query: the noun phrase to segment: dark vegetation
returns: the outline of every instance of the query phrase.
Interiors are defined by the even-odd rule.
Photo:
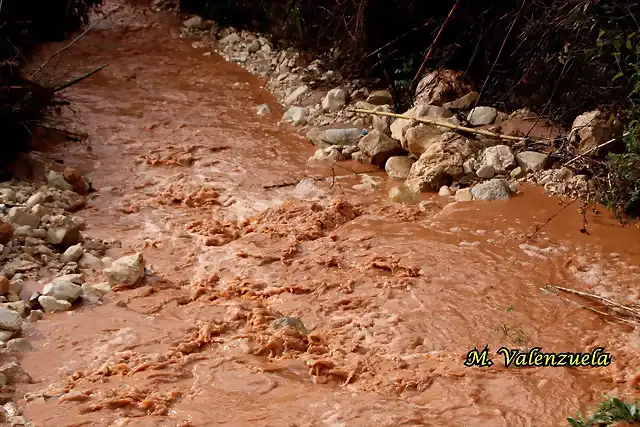
[[[613,111],[626,126],[627,135],[613,155],[595,162],[582,162],[587,173],[597,178],[601,192],[600,200],[613,208],[618,215],[640,215],[640,150],[637,145],[640,93],[640,2],[627,0],[521,0],[481,1],[461,0],[437,42],[427,64],[427,69],[447,68],[465,71],[468,79],[476,84],[484,102],[508,111],[525,107],[566,126],[579,114],[600,107]],[[238,28],[271,33],[275,42],[324,56],[344,77],[370,79],[390,77],[385,85],[394,86],[404,108],[412,101],[411,83],[436,35],[456,1],[399,0],[392,2],[377,0],[333,0],[321,2],[304,0],[181,0],[181,9]]]
[[[594,414],[590,417],[586,419],[579,411],[577,419],[567,418],[572,427],[603,427],[617,425],[621,422],[624,422],[635,425],[640,423],[640,409],[637,402],[632,404],[621,401],[620,399],[611,397],[602,402],[597,408]]]
[[[45,111],[54,101],[54,89],[42,85],[25,77],[22,71],[26,60],[38,44],[44,42],[61,41],[67,38],[68,34],[86,22],[90,8],[99,4],[102,0],[0,0],[0,171],[4,176],[6,168],[19,153],[28,151],[32,137],[32,130],[41,119]]]

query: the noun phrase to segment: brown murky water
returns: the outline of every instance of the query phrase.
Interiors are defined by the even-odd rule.
[[[254,114],[257,103],[276,104],[266,93],[259,100],[260,82],[241,70],[170,35],[178,31],[173,19],[125,8],[78,41],[60,61],[55,72],[77,75],[108,62],[109,68],[66,91],[83,129],[91,135],[89,145],[67,143],[56,150],[65,163],[87,172],[98,192],[84,212],[90,236],[121,239],[123,248],[113,257],[142,250],[153,273],[142,288],[112,293],[104,306],[49,316],[27,332],[37,349],[20,357],[36,383],[26,387],[26,414],[38,426],[430,426],[567,426],[566,417],[590,407],[606,391],[636,397],[632,384],[640,359],[640,333],[634,327],[614,322],[539,289],[549,283],[597,293],[630,303],[638,299],[640,235],[636,227],[619,227],[604,214],[587,214],[589,235],[579,233],[583,223],[576,204],[566,209],[529,241],[525,237],[562,206],[534,188],[509,201],[450,204],[438,197],[429,211],[386,202],[384,190],[368,195],[352,188],[360,181],[345,171],[334,171],[348,178],[270,189],[262,186],[309,176],[332,176],[330,169],[305,163],[315,149],[292,131],[275,127],[281,111],[264,118]],[[612,365],[602,368],[505,368],[499,356],[491,368],[467,368],[462,364],[469,349],[488,345],[493,354],[501,346],[560,352],[604,348],[613,354]],[[283,316],[300,318],[306,328],[278,327],[272,322]]]

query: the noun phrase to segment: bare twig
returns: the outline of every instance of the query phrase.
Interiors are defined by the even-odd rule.
[[[445,27],[450,20],[452,16],[460,1],[461,0],[456,0],[449,13],[445,20],[441,26],[437,34],[429,48],[422,63],[413,80],[410,87],[410,92],[413,93],[414,92],[421,77],[425,67],[427,63],[431,56],[433,49],[440,37]]]
[[[574,162],[597,150],[614,142],[618,139],[614,138],[601,144],[588,150],[582,154],[575,157],[564,164],[565,167]],[[623,134],[623,137],[626,137],[628,135],[628,131]]]
[[[103,69],[109,65],[105,64],[93,70],[92,71],[70,81],[54,89],[53,92],[56,93],[65,89],[84,80],[89,77],[95,74]]]
[[[481,89],[475,101],[474,105],[474,109],[471,110],[471,114],[469,118],[469,121],[474,112],[475,107],[477,106],[491,75],[495,67],[506,44],[506,42],[510,35],[512,30],[515,25],[516,21],[519,19],[521,12],[527,0],[523,0],[519,10],[508,31],[504,39],[500,49],[485,80]]]
[[[31,74],[30,78],[33,79],[35,75],[39,73],[52,59],[60,54],[70,47],[86,34],[97,25],[109,16],[114,13],[125,5],[120,5],[108,13],[107,13],[88,28],[72,41],[68,44],[56,52],[52,55]]]
[[[448,122],[442,122],[440,121],[422,118],[415,118],[410,116],[387,112],[359,109],[353,109],[352,112],[377,115],[410,120],[426,124],[438,126],[470,133],[508,141],[521,142],[527,142],[526,138],[500,134],[481,129],[476,129],[452,124]]]
[[[542,225],[538,226],[536,226],[536,230],[529,236],[528,235],[527,240],[530,240],[558,215],[568,207],[574,203],[579,199],[574,199],[569,203],[564,206],[557,212],[553,215],[548,218]]]

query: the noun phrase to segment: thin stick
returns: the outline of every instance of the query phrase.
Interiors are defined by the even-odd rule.
[[[573,199],[572,201],[564,206],[557,212],[548,218],[542,225],[538,226],[536,226],[536,230],[529,236],[528,235],[527,240],[530,240],[539,232],[549,223],[557,216],[567,208],[577,201],[579,199]]]
[[[410,89],[412,93],[417,86],[418,82],[421,77],[425,67],[427,63],[431,56],[433,49],[440,37],[445,27],[450,20],[454,12],[458,5],[460,0],[456,0],[449,13],[445,20],[441,26],[434,40],[429,48],[422,63],[411,84]]]
[[[617,139],[618,138],[614,138],[601,144],[595,147],[588,150],[584,153],[575,157],[564,164],[563,166],[567,166],[575,161],[576,161],[590,153],[599,149],[616,141]],[[627,136],[629,132],[623,133],[623,137]]]
[[[585,292],[553,285],[548,285],[548,286],[559,290],[565,292],[581,296],[583,297],[596,299],[606,303],[610,305],[630,312],[637,316],[640,316],[640,311],[628,307],[604,297],[598,295],[592,294]]]
[[[410,116],[387,112],[359,109],[348,110],[359,113],[371,114],[381,116],[385,116],[415,121],[426,124],[434,125],[456,130],[472,133],[503,140],[519,142],[527,142],[526,138],[507,135],[503,135],[484,130],[455,125],[447,122],[442,122],[435,120],[420,118],[415,118]]]
[[[86,34],[98,24],[115,12],[123,7],[125,5],[120,5],[113,10],[106,14],[101,18],[93,24],[77,37],[67,45],[62,48],[56,52],[51,56],[31,74],[30,78],[33,79],[33,77],[41,71],[53,58],[57,56],[70,47]]]
[[[109,65],[105,64],[92,71],[70,81],[62,85],[57,88],[55,88],[53,92],[56,93],[65,89],[73,85],[78,83],[87,78],[95,74],[103,69]]]
[[[604,312],[584,305],[578,302],[562,296],[561,295],[553,294],[555,296],[565,301],[579,305],[581,308],[589,310],[601,315],[614,318],[616,320],[626,323],[634,325],[638,325],[638,322],[630,321],[631,320],[621,318],[609,313]],[[549,290],[544,288],[539,289],[545,292],[549,292]]]

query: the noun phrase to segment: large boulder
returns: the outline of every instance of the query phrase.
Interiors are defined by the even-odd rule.
[[[444,132],[439,127],[421,124],[420,125],[408,128],[404,136],[405,141],[403,147],[412,155],[419,158],[427,149],[431,145],[439,141]]]
[[[395,156],[388,159],[385,165],[385,170],[388,175],[392,178],[401,180],[406,179],[409,174],[411,167],[415,161],[407,156]]]
[[[321,105],[323,110],[331,112],[336,112],[340,110],[344,106],[346,102],[346,92],[341,88],[336,88],[329,91],[322,101]]]
[[[67,301],[70,303],[74,303],[82,294],[82,287],[78,285],[73,283],[69,280],[57,280],[44,286],[42,293],[43,295],[53,297],[57,300],[62,300]]]
[[[510,198],[511,193],[511,189],[507,180],[501,179],[494,179],[476,185],[470,190],[474,200],[505,200]]]
[[[516,160],[521,169],[526,173],[531,172],[536,172],[544,170],[548,163],[548,155],[542,153],[531,151],[527,151],[516,154]]]
[[[103,269],[108,283],[112,286],[122,285],[123,286],[134,286],[143,280],[145,273],[145,261],[141,252],[137,254],[123,257],[114,261],[110,268]]]
[[[303,107],[290,107],[283,115],[281,121],[283,122],[292,124],[293,126],[297,126],[306,124],[307,120],[308,113],[308,109]]]
[[[2,307],[0,307],[0,330],[18,332],[22,330],[23,320],[21,316],[15,311]]]
[[[471,125],[476,126],[488,125],[493,123],[496,119],[498,112],[496,108],[485,106],[474,107],[468,114],[467,120]]]
[[[583,114],[579,116],[574,120],[570,136],[570,141],[576,154],[584,154],[588,152],[588,156],[598,156],[599,150],[594,148],[616,137],[620,129],[620,124],[613,116],[609,116],[600,110],[595,110]]]
[[[507,172],[507,171],[516,167],[516,160],[510,148],[505,145],[498,145],[489,147],[484,151],[482,159],[482,164],[492,166],[497,174],[502,174]]]
[[[412,118],[421,118],[446,122],[450,122],[454,125],[456,120],[451,112],[441,107],[423,104],[417,104],[403,114]],[[406,148],[406,139],[405,135],[408,129],[418,123],[410,119],[404,119],[398,118],[391,124],[390,128],[392,137],[400,142],[403,147]],[[448,129],[436,126],[432,126],[435,130],[439,130],[440,135],[448,130]]]
[[[14,207],[9,210],[8,216],[10,220],[15,224],[25,226],[29,226],[34,229],[39,227],[40,222],[40,218],[28,212],[24,208]]]
[[[416,89],[415,98],[415,102],[436,105],[443,105],[444,103],[451,102],[473,91],[473,87],[469,83],[464,80],[464,74],[458,71],[441,69],[431,72],[421,79]]]
[[[429,146],[416,162],[412,166],[408,177],[404,184],[412,191],[417,192],[437,191],[444,185],[448,185],[455,179],[463,174],[463,164],[466,159],[474,155],[478,148],[476,143],[454,133],[449,132],[442,135],[440,140]]]
[[[398,142],[384,134],[376,130],[374,130],[361,139],[358,145],[361,152],[371,159],[371,163],[382,168],[390,157],[397,156],[404,154],[404,151]]]

